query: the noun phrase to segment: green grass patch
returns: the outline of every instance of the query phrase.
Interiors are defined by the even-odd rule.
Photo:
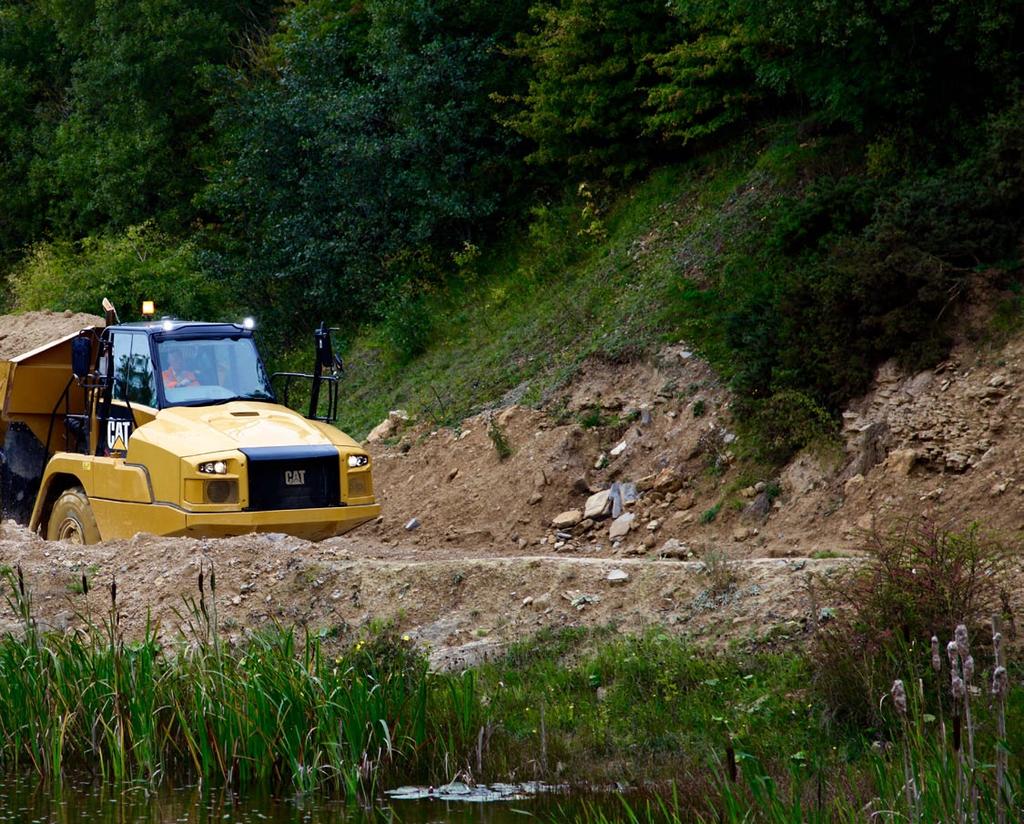
[[[659,170],[597,211],[601,232],[593,232],[583,216],[591,201],[572,189],[561,201],[533,209],[528,225],[512,227],[505,238],[489,247],[454,256],[450,280],[424,295],[414,320],[429,316],[429,332],[419,351],[411,355],[397,347],[394,331],[386,324],[342,331],[337,337],[348,367],[341,393],[339,425],[353,436],[362,437],[392,409],[403,408],[439,426],[452,424],[498,400],[534,404],[552,400],[589,355],[625,362],[648,351],[674,333],[669,292],[684,249],[714,243],[709,225],[719,222],[718,211],[744,183],[755,162],[747,141],[685,164]],[[273,370],[306,370],[312,362],[312,340],[272,359]],[[293,403],[302,409],[304,396]]]

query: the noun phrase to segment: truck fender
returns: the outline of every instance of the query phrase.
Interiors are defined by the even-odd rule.
[[[88,489],[78,475],[67,471],[53,471],[57,468],[48,466],[38,493],[29,524],[29,529],[37,534],[48,519],[54,502],[67,489],[77,486],[85,488],[88,495]]]

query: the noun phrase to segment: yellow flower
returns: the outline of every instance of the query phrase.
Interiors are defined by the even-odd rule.
[[[411,639],[409,635],[407,634],[403,634],[402,639],[405,642],[409,642]]]

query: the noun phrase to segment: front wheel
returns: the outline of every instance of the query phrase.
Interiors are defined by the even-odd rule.
[[[54,503],[47,527],[47,539],[53,541],[62,541],[82,545],[99,543],[100,539],[98,526],[86,493],[81,487],[72,487],[61,494]]]

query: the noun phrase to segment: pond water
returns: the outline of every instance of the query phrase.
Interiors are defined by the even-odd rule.
[[[194,786],[175,787],[163,786],[153,791],[138,787],[115,790],[104,784],[67,781],[58,789],[42,786],[36,780],[0,778],[0,823],[33,824],[87,822],[106,824],[169,824],[176,822],[191,824],[312,824],[341,821],[347,824],[526,824],[532,820],[548,821],[560,810],[564,813],[580,803],[562,794],[549,792],[511,791],[507,784],[494,787],[504,800],[477,797],[473,800],[461,792],[424,796],[407,787],[393,798],[384,798],[371,809],[362,809],[320,797],[263,795],[256,793],[236,794],[225,791],[203,791]],[[609,806],[609,812],[622,810],[618,799],[611,794],[597,797]]]

